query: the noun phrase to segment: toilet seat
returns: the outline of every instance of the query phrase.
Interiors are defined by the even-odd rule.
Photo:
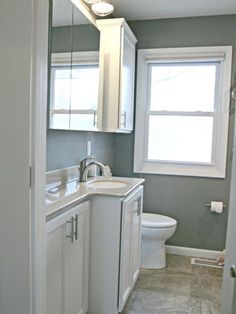
[[[170,217],[162,215],[156,214],[147,213],[143,213],[142,215],[141,226],[145,228],[158,228],[158,229],[175,227],[177,225],[177,221],[174,219]]]

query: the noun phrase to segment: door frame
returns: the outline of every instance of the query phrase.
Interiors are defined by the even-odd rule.
[[[45,218],[45,209],[46,153],[46,140],[47,120],[46,116],[47,108],[47,95],[48,85],[47,81],[48,71],[48,38],[49,0],[32,0],[32,15],[33,21],[31,55],[31,72],[32,78],[30,87],[31,91],[31,154],[30,158],[31,168],[31,189],[30,193],[31,199],[31,250],[32,254],[31,271],[31,290],[32,314],[46,314],[46,241]]]
[[[45,218],[45,188],[46,158],[46,140],[47,120],[46,116],[47,108],[47,94],[48,86],[47,82],[48,70],[48,38],[49,0],[31,0],[33,4],[33,10],[32,14],[34,22],[32,33],[32,37],[31,58],[32,62],[31,109],[31,200],[31,216],[32,220],[31,237],[32,265],[31,274],[32,272],[32,287],[31,291],[32,307],[32,314],[46,314],[46,241]],[[231,314],[228,304],[229,296],[227,286],[228,281],[226,273],[228,270],[227,257],[226,259],[226,271],[224,275],[223,296],[222,303],[225,314]],[[230,201],[229,212],[229,218],[233,209],[233,205]],[[236,171],[236,159],[232,171]],[[235,176],[232,175],[232,181],[236,180]],[[227,239],[227,245],[230,243]]]
[[[236,306],[235,293],[236,295],[236,279],[230,276],[230,267],[236,263],[236,253],[234,249],[235,245],[235,238],[233,234],[232,234],[235,229],[236,213],[236,154],[235,156],[236,150],[236,116],[235,119],[234,141],[233,150],[234,154],[233,154],[231,174],[230,192],[229,207],[227,228],[226,249],[226,257],[224,270],[223,277],[223,281],[222,306],[222,314],[234,314]]]

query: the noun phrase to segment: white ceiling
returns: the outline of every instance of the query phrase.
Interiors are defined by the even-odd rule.
[[[187,17],[198,16],[217,15],[232,14],[236,13],[236,0],[111,0],[115,7],[114,14],[115,17],[125,17],[126,20],[132,20],[153,19],[166,18]]]
[[[197,16],[220,15],[231,14],[236,14],[236,0],[107,0],[114,4],[114,12],[113,17],[123,17],[127,20],[159,19],[163,18],[190,17]],[[53,0],[53,24],[54,26],[71,24],[71,4],[70,0]],[[77,12],[76,13],[77,24],[86,24],[88,23],[87,19]]]

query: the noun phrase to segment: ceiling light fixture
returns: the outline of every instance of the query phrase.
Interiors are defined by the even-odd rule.
[[[112,13],[114,10],[114,9],[113,5],[107,2],[103,1],[99,1],[99,2],[92,4],[91,8],[94,13],[95,14],[99,16],[103,16],[103,17],[108,15]]]
[[[100,1],[101,0],[84,0],[85,2],[91,5],[92,4],[94,4]]]

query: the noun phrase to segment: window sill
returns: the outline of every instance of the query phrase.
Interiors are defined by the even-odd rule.
[[[146,162],[141,165],[134,165],[134,172],[137,173],[156,174],[163,175],[186,176],[198,177],[221,178],[225,178],[225,168],[219,169],[216,168],[216,166],[208,165],[189,165],[185,164],[179,165],[181,164],[161,163],[150,163]]]

